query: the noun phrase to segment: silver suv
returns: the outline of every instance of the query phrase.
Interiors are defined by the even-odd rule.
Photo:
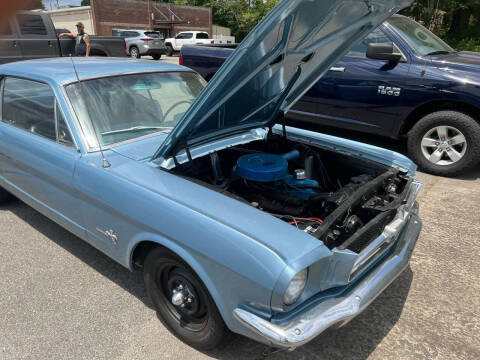
[[[152,56],[156,60],[160,59],[161,55],[166,53],[166,49],[164,41],[159,32],[147,30],[121,29],[112,29],[112,35],[115,36],[124,37],[129,55],[134,58],[139,58],[142,56]]]

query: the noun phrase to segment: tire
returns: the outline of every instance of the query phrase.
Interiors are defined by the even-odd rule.
[[[144,263],[144,280],[147,291],[154,305],[160,319],[173,335],[193,347],[200,350],[210,350],[225,345],[229,332],[213,300],[204,284],[187,264],[177,256],[164,248],[159,247],[152,250],[147,256]],[[174,305],[173,296],[180,293],[181,304]]]
[[[0,186],[0,204],[4,203],[11,199],[12,195],[8,192],[2,188]]]
[[[174,51],[172,46],[170,45],[166,45],[166,55],[168,56],[172,56]]]
[[[130,56],[133,58],[137,59],[141,58],[141,57],[138,47],[134,46],[133,45],[130,49]]]
[[[152,58],[155,60],[159,60],[161,58],[161,54],[154,54],[153,56],[152,54]]]
[[[480,124],[471,117],[463,113],[452,111],[439,111],[428,115],[419,120],[414,126],[408,134],[408,144],[407,146],[409,155],[419,166],[423,170],[434,175],[447,176],[455,176],[473,168],[480,160]]]

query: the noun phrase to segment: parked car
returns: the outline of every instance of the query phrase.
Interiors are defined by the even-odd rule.
[[[47,13],[35,11],[20,11],[7,23],[0,24],[0,64],[16,61],[52,57],[72,56],[75,52],[75,40],[68,37],[59,38],[56,30],[51,19]],[[126,57],[127,54],[124,39],[110,36],[91,36],[91,45],[90,56]]]
[[[143,267],[145,285],[160,318],[170,331],[187,343],[201,349],[212,349],[224,340],[229,330],[271,345],[292,349],[309,341],[329,327],[344,324],[362,311],[407,267],[421,229],[416,197],[420,184],[415,178],[415,164],[400,154],[361,143],[285,126],[283,113],[357,41],[410,1],[388,0],[375,3],[374,9],[364,2],[284,0],[265,17],[204,89],[205,81],[194,71],[177,65],[127,59],[46,59],[0,65],[2,106],[0,128],[0,199],[5,201],[8,191],[131,270]]]
[[[176,37],[172,38],[166,38],[165,43],[167,50],[167,55],[172,56],[174,52],[177,52],[181,50],[182,46],[186,45],[197,44],[222,44],[228,42],[225,40],[210,39],[208,32],[198,31],[184,31],[178,33]]]
[[[154,60],[159,60],[162,55],[166,54],[166,48],[164,42],[159,32],[153,31],[127,29],[115,29],[111,31],[113,36],[119,36],[125,38],[127,50],[130,56],[134,58],[139,58],[142,56],[152,56]]]
[[[406,17],[395,15],[370,34],[347,54],[291,108],[287,115],[289,119],[305,121],[321,125],[371,133],[396,139],[408,137],[408,154],[423,170],[435,174],[447,176],[457,175],[478,165],[480,158],[480,77],[479,73],[480,57],[478,53],[456,51],[420,24]],[[182,63],[200,73],[205,79],[210,80],[221,65],[234,51],[235,45],[217,45],[213,46],[190,46],[182,48],[181,55]]]

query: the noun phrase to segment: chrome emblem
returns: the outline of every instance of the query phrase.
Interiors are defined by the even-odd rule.
[[[401,95],[401,88],[394,87],[380,86],[378,88],[378,94],[382,95],[393,96],[397,97]]]
[[[102,234],[110,240],[114,245],[118,245],[118,239],[116,235],[113,230],[108,230],[104,231],[98,228],[96,228],[97,231]]]

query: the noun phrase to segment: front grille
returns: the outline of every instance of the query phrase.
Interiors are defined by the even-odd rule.
[[[359,253],[365,249],[368,245],[381,235],[386,226],[391,222],[392,222],[396,214],[396,210],[393,209],[388,211],[381,213],[369,222],[364,227],[359,230],[338,247],[339,251],[340,250],[348,249],[357,253]]]

